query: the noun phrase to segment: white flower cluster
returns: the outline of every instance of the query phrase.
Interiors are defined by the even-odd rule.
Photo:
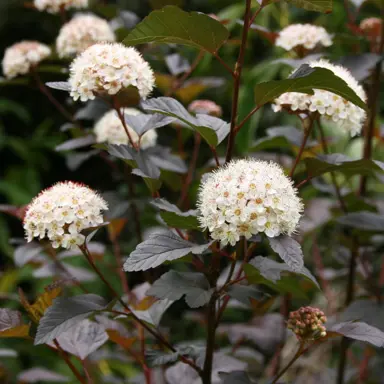
[[[51,13],[58,13],[62,10],[66,10],[72,8],[80,9],[81,8],[86,8],[88,5],[88,0],[34,0],[34,6],[40,11],[47,11]]]
[[[263,232],[269,237],[273,237],[283,234],[292,234],[297,227],[303,207],[300,199],[297,195],[297,190],[292,186],[292,182],[284,173],[281,167],[277,163],[248,159],[233,161],[210,174],[200,188],[198,206],[200,213],[199,220],[202,227],[209,229],[212,238],[220,241],[222,245],[230,244],[234,245],[243,235],[248,239],[253,235]]]
[[[118,116],[116,111],[112,110],[106,113],[99,119],[95,125],[94,130],[97,142],[107,142],[111,144],[130,144],[127,134]],[[148,131],[140,139],[137,133],[132,128],[127,125],[128,130],[135,145],[139,146],[142,150],[156,145],[157,137],[157,132],[153,129]],[[141,112],[133,108],[124,108],[123,113],[129,115],[137,115]]]
[[[195,100],[189,104],[188,108],[189,112],[191,112],[197,114],[207,114],[213,116],[219,117],[222,116],[222,108],[214,102],[210,100]]]
[[[115,36],[113,31],[106,20],[103,19],[91,14],[79,14],[61,28],[56,43],[56,49],[60,57],[69,57],[80,53],[92,45],[99,42],[115,42]]]
[[[42,191],[38,196],[33,199],[27,209],[24,220],[24,228],[28,242],[32,241],[34,237],[42,239],[46,237],[51,241],[54,248],[62,247],[68,249],[84,243],[85,237],[80,233],[84,229],[94,227],[100,225],[103,221],[102,211],[108,209],[107,204],[102,197],[85,185],[69,181],[65,182],[60,182],[47,189]]]
[[[327,47],[332,45],[332,38],[323,27],[321,27],[309,24],[292,24],[280,31],[280,32],[275,42],[276,46],[281,47],[288,51],[292,49],[300,46],[306,49],[311,50],[315,48],[320,45]]]
[[[8,78],[13,78],[19,75],[23,75],[29,72],[31,68],[37,65],[37,64],[51,55],[51,49],[47,45],[34,41],[23,41],[13,45],[6,49],[2,63],[3,73]]]
[[[304,112],[318,112],[322,117],[332,121],[341,129],[353,136],[360,134],[367,113],[361,108],[343,98],[329,91],[314,89],[314,94],[312,95],[302,93],[292,92],[285,93],[274,100],[273,110],[277,112],[285,108],[293,111]],[[332,71],[334,74],[346,82],[349,87],[364,101],[366,100],[366,93],[349,71],[343,67],[332,64],[324,60],[320,60],[309,64],[313,68],[325,68]]]
[[[101,44],[94,44],[79,55],[72,63],[70,67],[70,76],[69,81],[71,88],[71,96],[76,100],[86,101],[95,98],[97,94],[104,94],[115,95],[120,91],[131,86],[136,87],[141,97],[145,99],[150,94],[154,87],[155,82],[153,72],[149,65],[135,48],[125,46],[119,43],[105,43]]]

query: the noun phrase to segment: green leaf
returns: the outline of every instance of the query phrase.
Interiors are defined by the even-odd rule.
[[[226,137],[230,129],[230,125],[221,119],[211,116],[199,114],[195,117],[190,114],[183,106],[181,103],[174,99],[169,97],[160,97],[158,98],[152,98],[141,103],[141,107],[145,110],[153,113],[157,113],[172,117],[178,120],[182,124],[200,133],[202,137],[206,140],[208,144],[215,147]]]
[[[160,198],[154,200],[151,204],[163,211],[160,214],[162,218],[168,226],[175,228],[186,229],[199,229],[199,222],[197,218],[197,210],[190,210],[186,212],[182,212],[178,207],[170,203],[167,200]]]
[[[209,301],[213,291],[210,287],[209,283],[205,276],[201,273],[169,271],[161,276],[160,278],[154,282],[151,288],[147,291],[147,295],[156,297],[160,299],[165,299],[178,300],[185,295],[185,300],[191,308],[196,308],[204,305]]]
[[[103,298],[94,294],[86,294],[73,297],[60,297],[55,299],[52,306],[50,306],[41,319],[37,331],[35,341],[35,345],[47,343],[51,341],[70,328],[96,311],[100,311],[106,308],[107,304]]]
[[[175,6],[166,6],[161,10],[153,11],[140,23],[132,30],[124,40],[123,43],[127,45],[134,45],[146,43],[173,43],[187,45],[213,53],[217,51],[228,38],[229,34],[228,30],[218,21],[204,14],[195,12],[186,12]]]
[[[166,233],[156,233],[149,237],[149,239],[139,244],[134,252],[133,251],[124,264],[124,270],[129,272],[134,271],[146,270],[157,267],[166,261],[176,260],[191,253],[198,255],[206,251],[209,247],[211,243],[200,245],[192,243],[170,232]]]
[[[352,212],[337,218],[337,222],[343,225],[354,228],[362,230],[384,232],[384,216],[382,215],[367,211],[360,211],[358,212]]]
[[[320,12],[325,13],[331,13],[332,11],[333,4],[333,0],[284,0],[288,3],[307,10]]]
[[[383,169],[378,162],[368,159],[352,160],[348,157],[342,154],[335,153],[330,155],[322,155],[315,158],[305,158],[304,161],[306,165],[307,171],[311,178],[330,172],[340,172],[347,177],[350,177],[356,175],[375,176],[377,172],[383,173]]]
[[[293,271],[300,271],[304,268],[303,253],[300,244],[290,237],[282,235],[274,238],[269,238],[269,242],[271,247],[281,258]]]
[[[384,347],[384,333],[377,328],[363,322],[343,322],[334,325],[329,328],[330,333],[335,333],[350,338],[361,341],[367,342],[375,346],[380,347]]]
[[[296,92],[309,94],[313,94],[315,89],[319,89],[328,91],[338,95],[364,109],[367,109],[366,105],[348,85],[346,82],[329,70],[324,68],[311,68],[308,64],[304,64],[292,75],[295,76],[288,79],[277,81],[271,81],[257,84],[255,88],[255,96],[256,104],[260,106],[268,102],[273,100],[282,94],[288,92]]]
[[[305,267],[300,271],[294,272],[286,263],[279,263],[271,259],[261,256],[257,256],[248,263],[244,267],[248,282],[254,284],[260,284],[265,285],[278,292],[283,293],[291,293],[294,297],[301,298],[307,298],[306,292],[303,288],[302,281],[297,277],[303,276],[304,280],[319,289],[319,285],[313,275]]]

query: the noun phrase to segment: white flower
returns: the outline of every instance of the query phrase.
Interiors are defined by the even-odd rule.
[[[219,117],[222,115],[222,108],[214,102],[210,100],[196,100],[192,102],[191,102],[189,106],[188,107],[189,112],[191,112],[197,114],[206,114],[214,116]]]
[[[67,10],[71,8],[77,8],[75,9],[86,8],[88,5],[88,0],[34,0],[34,6],[40,11],[47,11],[51,13],[58,13],[62,10]]]
[[[361,132],[366,116],[366,112],[361,108],[341,97],[328,91],[315,89],[313,95],[294,92],[285,93],[274,100],[273,110],[277,112],[285,108],[294,111],[318,112],[321,117],[334,122],[339,128],[353,136],[357,135]],[[364,90],[348,70],[341,66],[334,65],[324,60],[320,60],[308,64],[313,68],[319,67],[329,69],[337,76],[344,80],[351,89],[364,101],[366,100],[366,95]]]
[[[115,41],[115,36],[113,31],[106,20],[103,19],[91,14],[79,14],[61,28],[59,35],[56,41],[56,49],[60,57],[69,57],[80,53],[92,45],[99,42],[111,42]]]
[[[121,121],[115,111],[111,110],[104,114],[101,118],[95,125],[94,130],[97,142],[107,142],[111,144],[130,144],[129,140]],[[143,135],[139,142],[139,137],[135,131],[131,127],[127,126],[130,135],[135,145],[136,145],[142,149],[145,149],[156,145],[157,138],[157,134],[154,129],[150,130]],[[126,108],[122,111],[128,115],[137,115],[141,112],[133,108]]]
[[[102,197],[85,185],[69,181],[64,182],[60,182],[47,189],[42,191],[38,196],[34,198],[27,208],[24,220],[24,229],[28,242],[37,237],[41,239],[48,238],[51,242],[54,248],[62,247],[69,248],[84,244],[85,236],[80,233],[84,229],[97,226],[103,222],[102,211],[108,209],[107,204]]]
[[[101,44],[95,44],[84,51],[73,61],[70,67],[70,76],[69,81],[71,88],[71,96],[76,100],[86,101],[89,99],[93,99],[99,94],[104,94],[115,95],[120,91],[131,86],[136,87],[141,97],[145,99],[153,90],[155,81],[153,72],[149,65],[135,48],[125,46],[119,43],[105,43]]]
[[[17,76],[26,74],[39,63],[51,55],[51,49],[47,45],[34,41],[23,41],[13,45],[6,49],[2,64],[3,72],[6,77],[11,79]]]
[[[280,31],[280,32],[275,42],[276,46],[281,47],[288,51],[292,49],[300,46],[306,48],[304,49],[312,50],[320,45],[327,47],[332,45],[332,38],[323,27],[321,27],[309,24],[292,24]]]
[[[303,207],[300,199],[297,195],[297,190],[293,187],[292,182],[284,173],[281,167],[277,163],[248,159],[233,161],[211,173],[200,188],[198,206],[200,212],[199,219],[201,226],[209,230],[213,239],[220,241],[222,245],[230,244],[234,245],[243,235],[248,239],[253,235],[263,232],[269,237],[273,237],[283,234],[292,234],[297,227]]]

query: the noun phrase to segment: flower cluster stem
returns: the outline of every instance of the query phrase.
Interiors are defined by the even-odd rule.
[[[239,96],[241,80],[241,77],[246,49],[247,38],[249,29],[249,23],[251,15],[251,0],[246,0],[246,6],[244,18],[244,23],[241,43],[239,55],[236,64],[234,74],[234,85],[232,103],[231,120],[231,124],[228,143],[226,157],[226,162],[228,162],[232,159],[232,155],[234,148],[235,139],[236,133],[236,126],[238,111]]]
[[[282,377],[283,375],[306,350],[305,348],[305,344],[303,343],[301,343],[298,350],[291,360],[289,362],[277,375],[274,379],[271,384],[273,384],[277,383],[278,379]]]

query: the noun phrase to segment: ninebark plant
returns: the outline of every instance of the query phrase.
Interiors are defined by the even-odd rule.
[[[71,64],[69,81],[44,82],[39,68],[45,58],[22,56],[22,60],[33,60],[21,70],[12,64],[17,51],[8,52],[8,72],[30,80],[66,120],[65,129],[73,136],[56,149],[67,152],[69,166],[74,168],[96,156],[110,168],[111,185],[118,185],[119,192],[97,195],[82,184],[64,183],[42,192],[29,207],[6,210],[23,220],[29,242],[15,251],[15,265],[32,264],[37,276],[51,276],[55,281],[31,304],[20,289],[20,302],[29,321],[17,310],[0,308],[0,337],[25,338],[28,343],[45,346],[67,363],[73,383],[235,383],[277,382],[284,375],[296,382],[289,374],[301,356],[325,350],[336,383],[346,383],[347,364],[355,366],[352,382],[375,382],[373,355],[376,350],[359,346],[359,355],[347,360],[353,338],[381,348],[384,344],[383,326],[374,318],[383,312],[380,307],[384,275],[379,258],[384,222],[375,199],[376,179],[383,180],[383,163],[372,158],[379,106],[380,62],[384,41],[381,19],[357,25],[358,11],[345,2],[350,32],[371,50],[370,54],[356,48],[367,61],[356,66],[366,73],[348,75],[328,63],[313,64],[316,52],[333,44],[325,29],[294,27],[281,34],[277,45],[291,51],[295,58],[286,60],[295,70],[288,78],[261,82],[253,88],[254,105],[242,116],[239,111],[247,55],[252,54],[251,35],[257,33],[273,43],[278,35],[257,25],[259,17],[276,3],[241,0],[242,20],[227,20],[170,6],[155,10],[134,27],[123,13],[109,24],[120,27],[113,38],[105,23],[100,22],[109,41],[120,40],[125,46],[113,43],[94,45]],[[258,115],[272,113],[269,104],[300,127],[270,128],[267,135],[242,151],[237,141]],[[358,160],[335,152],[328,121],[333,119],[333,129],[364,136],[363,152]],[[308,217],[306,212],[317,189],[332,203],[333,215],[319,223],[316,217]],[[211,87],[218,94],[224,83],[231,95],[230,109],[208,100],[197,100],[200,93]],[[338,295],[326,274],[332,250],[344,266]],[[332,0],[290,0],[293,6],[332,15]],[[220,66],[222,78],[194,78],[194,73],[211,59]],[[268,156],[258,150],[279,148],[294,156],[278,165],[264,161]],[[53,382],[62,380],[63,376],[42,370],[24,372],[19,378],[23,383],[50,374]],[[91,271],[70,265],[65,257],[83,257]],[[82,101],[70,105],[55,98],[61,90]],[[85,31],[76,34],[67,28],[68,36],[96,43]],[[220,53],[228,49],[236,50],[236,63],[228,62]],[[98,120],[106,111],[111,110],[95,131],[89,130],[89,120]],[[58,7],[63,23],[70,17],[71,7]],[[88,280],[97,280],[100,296],[89,290]],[[119,356],[130,369],[120,368],[112,362]],[[61,42],[69,53],[77,47],[71,41]],[[152,72],[149,66],[165,69],[161,57],[170,73]],[[310,231],[297,222],[315,222]],[[196,55],[190,64],[183,55]],[[332,361],[329,344],[337,351]],[[337,249],[329,249],[328,242],[337,244]],[[321,308],[306,307],[311,301]],[[288,155],[273,156],[277,162]],[[297,377],[307,370],[302,365]],[[142,50],[143,60],[134,48]],[[306,30],[314,36],[303,36]]]

